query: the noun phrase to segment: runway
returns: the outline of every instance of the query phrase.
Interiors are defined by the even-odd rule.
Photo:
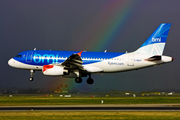
[[[0,106],[0,111],[180,111],[180,104],[144,104],[126,105],[107,105],[102,104],[98,105],[50,105],[32,106]]]

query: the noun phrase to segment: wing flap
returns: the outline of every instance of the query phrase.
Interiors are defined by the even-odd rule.
[[[81,57],[81,55],[82,51],[76,54],[73,54],[70,56],[62,63],[60,64],[62,65],[69,68],[77,68],[83,70],[84,70],[82,64],[83,63]]]

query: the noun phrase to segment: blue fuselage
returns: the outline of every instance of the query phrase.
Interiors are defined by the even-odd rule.
[[[64,62],[67,58],[73,54],[79,53],[81,51],[56,51],[38,50],[30,50],[32,51],[27,51],[19,53],[17,57],[14,57],[14,59],[20,62],[31,65],[41,66],[51,64],[56,64]],[[121,55],[125,53],[104,52],[82,52],[81,57],[83,64],[89,64],[103,61],[104,60],[112,59],[113,58]]]

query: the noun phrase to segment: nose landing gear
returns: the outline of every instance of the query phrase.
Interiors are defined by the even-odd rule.
[[[33,75],[34,77],[34,73],[35,71],[34,70],[30,70],[30,76],[29,80],[32,81],[34,80]]]

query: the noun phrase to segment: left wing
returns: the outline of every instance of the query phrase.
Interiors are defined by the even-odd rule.
[[[81,58],[81,54],[83,51],[80,52],[76,54],[73,54],[69,57],[63,62],[62,63],[57,65],[57,64],[54,64],[58,66],[58,65],[63,66],[64,66],[65,69],[77,69],[81,70],[85,72],[95,73],[99,72],[103,72],[104,71],[100,68],[94,66],[86,65],[82,65],[82,63],[83,63]]]
[[[61,62],[61,65],[66,67],[67,68],[72,69],[73,68],[77,68],[83,70],[85,69],[83,68],[82,63],[83,63],[81,58],[81,54],[83,51],[80,52],[76,54],[72,54],[69,58],[68,56],[68,60],[67,58],[62,64]]]

